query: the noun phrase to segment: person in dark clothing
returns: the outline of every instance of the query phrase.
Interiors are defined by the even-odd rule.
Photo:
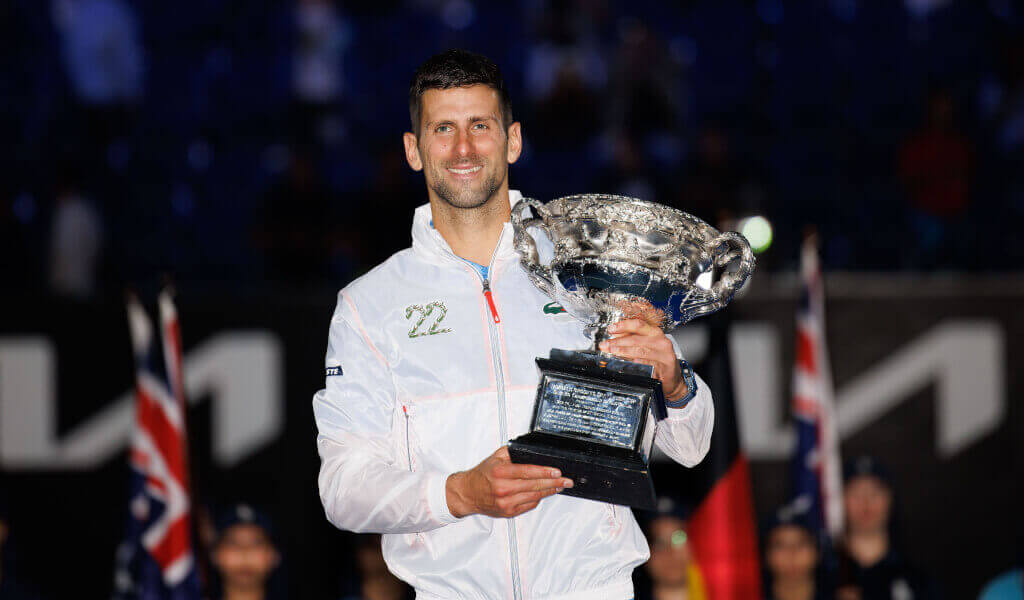
[[[238,504],[223,512],[217,520],[217,535],[212,554],[212,562],[216,570],[216,593],[213,597],[222,600],[271,600],[282,597],[272,580],[280,564],[280,556],[273,540],[273,528],[268,516],[246,504]]]
[[[926,575],[911,564],[895,547],[892,532],[893,489],[887,471],[872,458],[867,456],[858,458],[847,464],[844,470],[844,507],[847,525],[845,536],[839,554],[839,587],[836,600],[928,600],[939,598],[936,584]]]
[[[764,577],[765,600],[831,600],[835,597],[833,588],[824,573],[822,566],[822,549],[819,543],[819,536],[809,519],[808,507],[794,503],[779,509],[764,525],[762,537],[765,572]]]

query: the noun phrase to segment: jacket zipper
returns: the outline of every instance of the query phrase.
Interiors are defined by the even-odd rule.
[[[503,227],[488,267],[488,277],[482,279],[482,291],[490,309],[492,320],[488,327],[493,361],[495,368],[495,381],[497,389],[499,403],[498,407],[499,415],[500,441],[503,445],[508,440],[508,429],[506,413],[506,405],[507,401],[504,383],[504,368],[501,360],[500,343],[498,328],[501,321],[490,288],[490,278],[493,274],[495,257],[505,231]],[[515,600],[521,600],[522,596],[519,569],[518,548],[514,517],[506,520],[510,553],[510,564],[512,572],[513,596]]]
[[[488,326],[499,403],[498,406],[500,443],[505,444],[508,439],[508,430],[505,407],[506,403],[504,380],[504,371],[500,354],[500,340],[497,329],[501,322],[490,288],[490,277],[493,272],[495,258],[505,232],[503,228],[488,266],[488,277],[482,278],[482,293],[488,305],[492,318]],[[522,596],[519,569],[517,536],[515,531],[514,518],[506,519],[509,546],[514,600],[522,600]],[[479,278],[479,274],[461,259],[449,251],[452,257],[464,265]]]
[[[493,300],[493,298],[488,279],[484,279],[483,284],[483,293],[486,299],[490,309],[493,321],[495,324],[500,323],[500,318]]]
[[[504,372],[500,354],[500,339],[497,328],[500,323],[500,319],[491,293],[489,279],[483,279],[483,293],[490,307],[492,318],[489,328],[492,356],[495,367],[495,378],[498,394],[499,403],[498,408],[501,443],[505,443],[508,438],[508,429],[506,413],[506,397],[504,383]],[[518,556],[517,537],[515,529],[514,518],[509,518],[507,522],[513,585],[514,600],[521,600],[522,596],[520,586]]]

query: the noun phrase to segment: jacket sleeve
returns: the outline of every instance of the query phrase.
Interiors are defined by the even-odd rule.
[[[447,474],[422,470],[412,471],[404,459],[398,460],[392,433],[396,394],[391,371],[383,356],[368,336],[350,299],[342,292],[331,323],[326,361],[327,373],[325,389],[318,391],[313,398],[313,411],[318,431],[317,444],[321,462],[318,480],[320,496],[328,520],[338,528],[357,532],[404,533],[424,532],[458,521],[448,510],[445,489]]]
[[[714,406],[711,391],[698,374],[694,373],[697,390],[695,395],[681,408],[668,408],[668,417],[659,423],[655,438],[655,444],[673,460],[687,467],[692,467],[698,464],[708,452],[714,423]],[[678,345],[672,336],[668,336],[675,349],[677,357],[682,358]]]

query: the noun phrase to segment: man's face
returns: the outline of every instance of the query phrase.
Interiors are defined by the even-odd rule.
[[[272,570],[277,566],[278,554],[263,529],[257,525],[247,524],[239,524],[230,527],[224,532],[214,551],[214,562],[226,586],[238,589],[262,589]]]
[[[776,578],[792,579],[813,577],[813,573],[818,561],[818,552],[810,533],[800,527],[792,525],[781,525],[772,530],[769,536],[766,551],[766,561],[769,568]]]
[[[518,123],[513,124],[506,130],[502,125],[499,92],[485,85],[474,85],[443,90],[433,89],[426,91],[422,97],[420,120],[420,136],[406,132],[404,139],[407,160],[414,170],[423,170],[430,195],[456,208],[471,209],[482,206],[507,184],[508,165],[518,158],[521,146],[520,127]]]
[[[890,490],[882,481],[872,476],[859,476],[849,481],[844,488],[844,501],[846,513],[851,532],[866,531],[876,532],[885,529],[888,524],[892,500]]]
[[[659,517],[650,524],[650,544],[651,548],[650,559],[646,565],[651,578],[656,584],[665,585],[680,585],[686,582],[688,568],[692,560],[692,557],[685,529],[685,522],[675,517]]]

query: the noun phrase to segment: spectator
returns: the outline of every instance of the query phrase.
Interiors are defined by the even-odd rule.
[[[331,193],[317,170],[311,150],[299,148],[293,151],[285,178],[271,187],[264,199],[261,215],[257,218],[255,235],[257,244],[264,250],[270,278],[278,282],[284,281],[299,284],[316,284],[326,280],[328,269],[331,220],[332,200]]]
[[[297,136],[300,143],[331,142],[338,137],[341,121],[337,105],[343,90],[343,60],[344,50],[350,41],[351,33],[347,23],[340,14],[331,0],[302,0],[296,4],[296,44],[293,57],[293,88],[294,92]]]
[[[830,600],[835,597],[821,574],[822,554],[818,542],[818,534],[810,523],[806,509],[794,503],[779,510],[766,525],[762,538],[764,542],[765,590],[767,600]]]
[[[734,154],[728,133],[719,125],[709,124],[702,129],[697,142],[695,155],[685,171],[682,188],[674,204],[677,208],[694,214],[711,223],[727,222],[751,214],[761,214],[763,210],[763,187],[751,170],[740,165]]]
[[[344,600],[411,600],[414,596],[412,589],[396,577],[388,570],[383,557],[381,546],[381,536],[376,534],[357,535],[356,564],[358,571],[358,582],[352,592],[344,596]]]
[[[899,171],[909,200],[910,220],[923,254],[919,259],[923,264],[917,266],[935,267],[954,257],[945,256],[953,243],[962,238],[964,232],[954,235],[951,229],[954,222],[968,209],[972,152],[969,140],[954,126],[954,99],[947,90],[937,90],[930,95],[925,126],[906,140],[900,152]]]
[[[671,57],[663,40],[649,27],[640,20],[628,19],[621,24],[621,38],[613,60],[610,79],[610,125],[614,131],[625,131],[642,140],[646,139],[648,135],[673,131],[682,126],[683,101],[682,78],[679,66]]]
[[[862,456],[847,464],[844,470],[844,507],[847,523],[845,539],[839,557],[838,600],[926,600],[938,597],[935,584],[927,577],[911,565],[895,546],[893,538],[892,516],[893,510],[893,491],[887,471],[871,457]]]
[[[271,578],[280,563],[280,556],[273,540],[273,529],[268,517],[245,503],[230,507],[218,520],[217,537],[213,550],[212,562],[217,572],[218,588],[213,597],[219,600],[270,600],[277,597],[271,590]]]
[[[102,218],[92,203],[85,198],[72,180],[66,179],[58,186],[50,236],[49,280],[51,291],[56,294],[75,299],[87,299],[95,293],[98,261],[103,243],[103,229]]]
[[[83,161],[90,161],[93,167],[102,166],[102,160],[107,154],[109,143],[128,134],[135,108],[142,97],[144,64],[143,50],[139,42],[138,26],[132,6],[121,0],[54,0],[53,5],[54,22],[61,37],[64,63],[73,90],[84,131],[86,145],[80,155]]]
[[[694,559],[688,539],[687,524],[688,510],[676,499],[663,497],[658,500],[657,511],[645,528],[650,548],[650,559],[645,565],[645,578],[638,568],[635,572],[637,599],[662,600],[705,600],[707,596],[701,574]]]
[[[540,149],[577,150],[600,129],[600,116],[593,100],[594,92],[585,87],[585,83],[579,71],[580,67],[572,63],[564,63],[555,76],[555,81],[548,95],[539,102],[536,108],[533,122],[536,129],[533,137]]]
[[[612,139],[612,162],[598,181],[598,190],[603,193],[610,193],[634,197],[655,202],[659,200],[659,184],[653,171],[649,166],[650,162],[645,157],[637,139],[627,135],[621,135]]]

